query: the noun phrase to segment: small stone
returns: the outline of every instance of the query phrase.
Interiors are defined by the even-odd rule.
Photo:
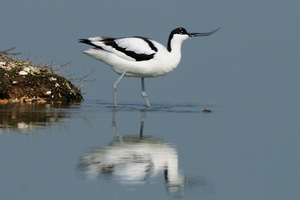
[[[51,95],[52,92],[51,91],[47,91],[45,94],[47,95]]]
[[[204,108],[202,111],[205,113],[211,113],[212,111],[212,110],[208,108]]]
[[[22,70],[22,71],[19,72],[19,75],[26,76],[24,75],[28,75],[28,72]]]
[[[50,77],[49,80],[52,81],[56,81],[58,79],[54,77]]]
[[[30,72],[30,68],[29,67],[25,67],[24,66],[23,71],[28,72]]]

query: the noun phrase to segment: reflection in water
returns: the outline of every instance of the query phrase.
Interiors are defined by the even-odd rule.
[[[170,146],[170,145],[156,139],[150,137],[142,138],[131,136],[123,137],[123,141],[116,140],[112,141],[107,148],[97,148],[92,150],[82,157],[80,163],[80,169],[85,171],[89,178],[96,178],[102,175],[115,175],[121,183],[130,184],[141,184],[147,182],[148,177],[152,177],[162,171],[164,171],[166,181],[171,192],[178,192],[184,185],[184,177],[178,172],[178,159],[176,150]]]
[[[185,177],[179,172],[178,165],[178,155],[176,149],[169,144],[159,139],[143,136],[143,130],[145,115],[145,111],[142,111],[141,123],[139,136],[122,136],[118,133],[116,125],[116,111],[114,111],[112,123],[112,130],[119,136],[109,144],[106,148],[95,148],[90,151],[80,159],[79,169],[84,171],[89,178],[96,178],[113,175],[117,178],[119,182],[126,184],[142,184],[147,182],[149,178],[163,172],[166,182],[167,187],[169,192],[176,195],[182,195],[183,189],[185,185]]]
[[[26,133],[35,128],[40,127],[46,126],[50,125],[54,123],[58,123],[61,119],[70,117],[70,113],[63,110],[63,108],[67,108],[77,106],[78,104],[63,103],[53,102],[47,103],[18,103],[4,104],[0,104],[0,126],[1,130],[10,129],[16,129],[22,133]]]

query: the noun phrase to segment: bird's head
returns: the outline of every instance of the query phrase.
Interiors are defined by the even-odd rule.
[[[171,48],[171,42],[172,40],[180,42],[180,43],[185,40],[189,38],[203,36],[208,36],[218,31],[220,28],[214,30],[209,32],[201,33],[188,33],[185,28],[180,27],[171,31],[168,42],[168,49],[170,52]]]

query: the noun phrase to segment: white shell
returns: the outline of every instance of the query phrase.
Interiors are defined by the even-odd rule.
[[[28,75],[28,72],[22,70],[22,71],[19,72],[19,75]]]
[[[23,71],[28,72],[30,72],[30,68],[29,67],[25,67],[24,66]]]
[[[49,80],[52,81],[56,81],[58,79],[54,77],[50,77]]]

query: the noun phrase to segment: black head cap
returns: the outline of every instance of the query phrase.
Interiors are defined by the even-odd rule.
[[[171,32],[169,36],[167,47],[168,51],[171,51],[171,45],[170,43],[172,39],[175,34],[185,35],[189,35],[189,34],[186,30],[186,29],[182,27],[178,27],[180,28],[177,28],[171,31]]]
[[[181,27],[174,29],[171,33],[171,35],[178,34],[185,35],[189,35],[185,28]]]

